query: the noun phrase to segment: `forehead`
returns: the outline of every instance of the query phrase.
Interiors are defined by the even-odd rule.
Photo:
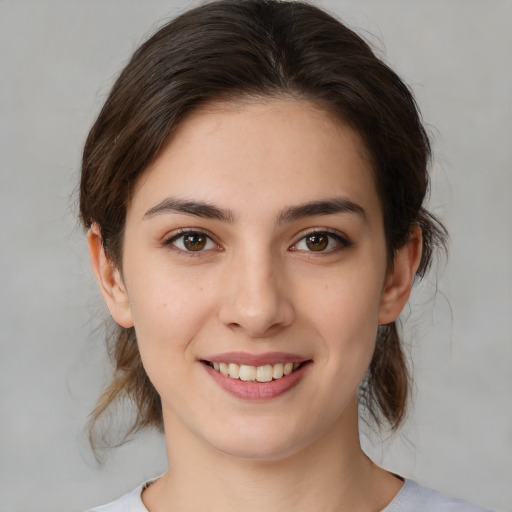
[[[342,196],[366,204],[365,209],[380,208],[373,177],[372,167],[365,146],[356,132],[340,122],[330,113],[311,102],[293,99],[251,99],[243,101],[211,103],[189,115],[175,130],[153,164],[145,171],[135,188],[132,203],[128,211],[141,208],[162,199],[167,195],[188,199],[197,199],[243,211],[247,204],[257,204],[268,210],[281,210],[283,206],[317,200],[325,197]]]

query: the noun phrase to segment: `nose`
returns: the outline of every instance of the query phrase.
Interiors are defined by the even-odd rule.
[[[286,282],[284,271],[271,255],[267,253],[261,253],[236,257],[225,271],[223,298],[218,308],[220,321],[230,329],[241,331],[253,338],[262,338],[274,335],[292,323],[294,319],[294,311],[291,299],[291,289]]]

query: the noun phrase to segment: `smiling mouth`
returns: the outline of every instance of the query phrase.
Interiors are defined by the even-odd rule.
[[[235,380],[240,380],[248,382],[256,382],[265,383],[281,379],[291,374],[306,364],[311,361],[279,363],[271,365],[253,366],[234,363],[218,362],[214,362],[203,360],[202,362],[217,372],[225,376]]]

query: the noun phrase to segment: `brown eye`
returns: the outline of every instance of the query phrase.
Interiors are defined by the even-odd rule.
[[[199,252],[211,250],[219,247],[215,243],[209,235],[199,231],[189,230],[187,231],[183,231],[173,236],[165,242],[165,245],[169,245],[181,251],[190,253],[193,252]]]
[[[317,230],[305,235],[297,243],[290,247],[290,251],[299,251],[313,253],[334,253],[352,247],[353,243],[346,237],[341,234],[329,231],[323,231]]]
[[[329,239],[327,235],[322,233],[314,233],[316,234],[311,234],[305,237],[305,242],[308,249],[312,251],[323,251],[328,247],[329,243]]]
[[[190,251],[199,251],[204,249],[206,245],[207,241],[207,237],[200,233],[191,233],[183,236],[183,243],[185,248]]]

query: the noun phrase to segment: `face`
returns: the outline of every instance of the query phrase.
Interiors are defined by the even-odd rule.
[[[357,391],[372,358],[378,324],[393,321],[406,301],[417,256],[408,249],[388,272],[381,205],[363,145],[356,134],[310,103],[278,99],[237,105],[215,105],[187,117],[137,185],[127,212],[122,274],[101,261],[101,251],[90,234],[92,259],[108,306],[116,321],[126,327],[135,326],[142,359],[147,373],[162,398],[164,421],[170,444],[177,435],[195,445],[246,458],[273,459],[286,456],[344,432],[357,430]]]

